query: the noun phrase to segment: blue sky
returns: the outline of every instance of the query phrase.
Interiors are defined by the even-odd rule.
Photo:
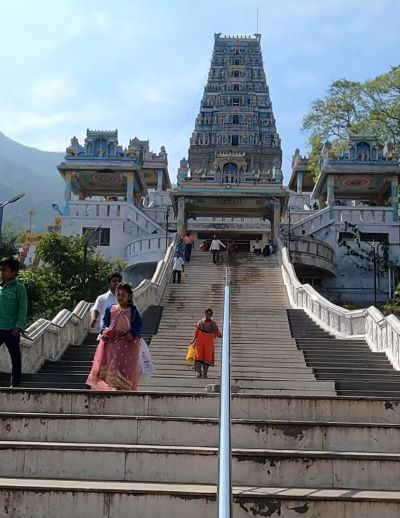
[[[190,137],[198,110],[211,59],[214,33],[251,35],[256,32],[256,12],[259,7],[259,27],[265,68],[278,130],[282,140],[285,178],[289,178],[291,157],[296,147],[306,153],[306,137],[300,130],[302,119],[312,101],[323,94],[332,80],[344,77],[354,80],[365,80],[399,64],[400,35],[398,28],[400,16],[400,2],[396,0],[170,0],[95,0],[46,0],[9,2],[2,0],[0,23],[0,131],[23,144],[51,151],[63,151],[74,134],[83,142],[86,129],[119,129],[120,144],[126,146],[130,137],[149,139],[153,151],[165,145],[169,156],[170,175],[174,180],[180,158],[186,156]]]

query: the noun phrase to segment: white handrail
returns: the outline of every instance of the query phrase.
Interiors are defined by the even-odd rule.
[[[364,338],[372,351],[385,353],[394,368],[400,371],[400,320],[394,315],[385,316],[374,306],[365,309],[349,310],[334,304],[325,298],[308,284],[301,284],[289,259],[287,250],[280,239],[278,239],[278,256],[281,266],[283,280],[286,287],[291,306],[295,308],[301,308],[319,325],[324,329],[339,338]]]

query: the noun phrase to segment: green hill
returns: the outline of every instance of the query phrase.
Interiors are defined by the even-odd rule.
[[[32,209],[36,212],[32,222],[32,231],[36,232],[46,230],[47,226],[52,224],[56,214],[52,208],[52,203],[58,203],[62,208],[64,185],[56,167],[64,159],[64,154],[43,151],[25,146],[7,137],[0,132],[0,204],[22,191],[27,195],[15,204],[11,204],[4,209],[4,223],[9,224],[19,230],[23,230],[29,227],[29,219],[27,212]]]

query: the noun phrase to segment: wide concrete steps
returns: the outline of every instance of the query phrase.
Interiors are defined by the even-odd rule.
[[[218,437],[218,397],[212,394],[144,393],[100,393],[96,392],[4,390],[0,392],[0,485],[0,516],[32,518],[70,517],[72,508],[74,516],[93,518],[103,517],[216,516],[217,443]],[[275,397],[244,394],[232,398],[233,484],[234,517],[263,516],[334,518],[350,516],[391,518],[400,514],[399,472],[400,408],[399,401],[337,397]]]
[[[216,487],[212,485],[143,483],[139,482],[121,482],[0,478],[0,491],[10,494],[5,510],[12,513],[13,518],[53,518],[57,508],[57,518],[71,518],[71,509],[66,504],[73,501],[74,516],[100,518],[131,518],[133,512],[137,517],[156,518],[167,516],[200,518],[217,516]],[[368,518],[392,518],[398,513],[400,496],[398,491],[328,490],[322,488],[264,487],[246,486],[233,486],[233,513],[235,518],[247,518],[251,516],[271,516],[294,517],[300,515],[306,518],[335,518],[349,516]]]
[[[400,397],[400,372],[394,370],[385,354],[372,352],[364,340],[338,339],[323,330],[303,311],[290,309],[288,315],[292,334],[296,341],[297,345],[304,353],[306,364],[312,368],[318,380],[333,380],[338,394],[360,396]]]
[[[18,440],[18,447],[26,442],[41,443],[45,442],[54,443],[129,444],[166,446],[170,445],[190,447],[218,447],[219,422],[217,418],[207,417],[188,417],[112,415],[92,415],[76,414],[0,412],[0,448],[4,450]],[[349,421],[316,422],[311,420],[289,422],[284,420],[258,419],[232,419],[232,448],[242,449],[303,450],[346,452],[351,451],[361,451],[365,453],[389,453],[398,454],[400,450],[400,425],[383,423],[356,423]],[[183,427],[187,433],[181,434]]]
[[[335,392],[332,382],[316,382],[312,369],[306,367],[303,354],[299,351],[291,335],[286,310],[287,299],[279,270],[273,260],[255,264],[250,282],[241,279],[243,266],[240,260],[230,268],[229,276],[232,287],[232,324],[231,328],[232,366],[232,383],[236,390],[273,394],[304,394],[308,391],[313,394],[324,395]],[[210,263],[211,257],[200,254],[194,254],[192,261],[185,265],[185,274],[182,284],[168,284],[163,299],[164,310],[157,334],[152,338],[151,350],[156,369],[156,375],[142,380],[139,390],[164,390],[197,391],[212,390],[219,385],[220,351],[220,341],[216,339],[216,366],[209,369],[208,380],[196,380],[194,370],[187,365],[185,359],[188,344],[192,340],[195,324],[203,315],[205,308],[212,307],[215,318],[222,331],[222,316],[225,275],[225,266]],[[266,296],[272,290],[273,296]]]
[[[106,474],[107,480],[120,481],[139,481],[183,484],[189,482],[195,484],[207,484],[217,479],[218,451],[216,447],[147,444],[143,445],[52,442],[14,441],[0,441],[1,469],[2,476],[91,480],[103,480]],[[390,453],[340,452],[332,451],[247,448],[243,449],[232,448],[232,482],[237,485],[272,486],[312,487],[366,489],[372,490],[382,486],[387,490],[397,490],[400,473],[400,454]]]

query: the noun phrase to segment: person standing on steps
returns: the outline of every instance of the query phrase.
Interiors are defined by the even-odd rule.
[[[94,328],[97,322],[101,323],[104,316],[105,311],[106,307],[110,306],[117,303],[117,299],[116,294],[117,287],[122,281],[122,277],[120,273],[114,273],[109,275],[107,281],[109,290],[105,293],[97,297],[94,305],[91,310],[91,317],[90,328]]]
[[[180,238],[175,247],[175,252],[179,254],[179,255],[183,257],[184,255],[185,249],[185,245],[182,238]]]
[[[194,240],[189,231],[183,238],[183,241],[185,246],[184,250],[184,254],[185,262],[190,262],[192,252],[194,248]]]
[[[222,335],[215,321],[212,320],[213,312],[211,308],[205,310],[205,317],[198,322],[195,328],[193,341],[192,342],[195,346],[195,362],[194,367],[197,374],[197,378],[207,378],[209,367],[214,365],[215,361],[214,350],[214,344],[215,338],[221,338]]]
[[[19,261],[13,258],[9,258],[1,261],[0,266],[2,280],[0,283],[0,346],[4,343],[9,353],[11,359],[12,367],[11,387],[18,387],[21,382],[21,363],[20,336],[24,333],[24,329],[26,325],[27,311],[27,295],[25,286],[18,281],[17,278],[19,271]]]
[[[199,247],[199,251],[201,252],[205,252],[209,250],[208,249],[207,242],[205,241],[203,241]]]
[[[209,248],[210,252],[212,252],[213,259],[213,263],[217,265],[219,258],[219,253],[221,249],[221,245],[224,249],[225,248],[227,247],[214,235]]]
[[[140,376],[139,360],[140,342],[140,336],[142,325],[142,320],[138,309],[133,302],[133,291],[131,285],[127,283],[120,283],[116,290],[117,303],[106,307],[101,326],[101,338],[95,354],[91,371],[86,382],[92,389],[101,390],[135,390],[139,384]]]
[[[258,256],[262,255],[261,254],[262,248],[262,244],[258,238],[257,238],[254,244],[253,245],[253,253]]]
[[[184,261],[182,257],[181,257],[179,253],[176,253],[174,258],[173,259],[173,278],[172,282],[175,283],[181,283],[181,280],[182,272],[184,272]]]

